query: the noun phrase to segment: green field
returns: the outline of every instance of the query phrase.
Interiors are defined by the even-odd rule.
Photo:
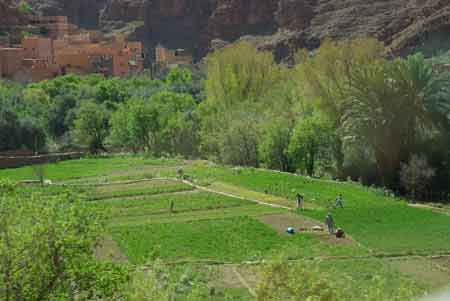
[[[238,262],[250,260],[258,260],[264,258],[270,258],[280,253],[288,253],[291,259],[297,259],[302,257],[343,255],[363,253],[352,247],[334,247],[322,242],[312,234],[307,234],[292,236],[285,235],[281,236],[274,230],[253,218],[243,216],[234,218],[193,221],[182,223],[148,224],[146,225],[112,228],[113,237],[117,240],[127,256],[135,264],[144,264],[155,247],[163,259],[172,260],[207,260],[225,262]]]
[[[433,252],[437,253],[450,252],[450,219],[447,215],[421,209],[409,207],[405,201],[394,198],[387,197],[380,191],[362,186],[356,183],[341,183],[314,179],[274,172],[252,169],[242,169],[236,170],[220,167],[206,167],[200,164],[190,167],[187,173],[195,178],[206,179],[212,182],[216,181],[223,182],[248,189],[262,192],[266,190],[271,194],[287,198],[294,199],[296,193],[300,192],[305,196],[306,202],[316,205],[314,210],[306,210],[300,213],[319,220],[323,220],[328,212],[332,211],[337,225],[343,228],[362,244],[379,252],[414,253]],[[342,192],[345,202],[345,210],[333,209],[334,199]]]
[[[59,162],[57,163],[44,165],[45,177],[53,181],[58,181],[80,179],[87,179],[88,182],[96,179],[89,179],[99,177],[99,180],[104,180],[105,177],[112,177],[116,180],[129,179],[138,171],[137,177],[141,178],[145,175],[150,175],[155,176],[151,173],[159,166],[169,167],[177,164],[177,160],[167,159],[150,159],[137,156],[109,156],[111,157],[87,158]],[[15,169],[0,169],[0,178],[8,178],[15,181],[32,180],[36,178],[32,167],[24,167]]]
[[[87,190],[89,200],[96,200],[116,198],[140,196],[179,192],[193,190],[192,186],[179,182],[171,180],[148,180],[144,181],[127,183],[122,183],[114,184],[114,183],[103,185],[94,186]]]
[[[202,192],[194,192],[190,194],[182,194],[167,196],[146,196],[139,198],[124,199],[120,198],[115,199],[96,201],[89,204],[99,210],[110,210],[111,214],[111,218],[129,217],[147,215],[158,215],[166,213],[170,213],[170,202],[174,203],[173,212],[178,213],[202,210],[208,210],[244,206],[254,205],[254,203],[241,201],[233,198]]]
[[[230,275],[225,264],[231,264],[242,270],[242,277],[255,288],[259,273],[259,263],[282,255],[296,264],[300,260],[313,260],[324,274],[330,274],[337,280],[335,285],[348,286],[343,292],[342,300],[358,300],[357,296],[381,275],[385,281],[385,290],[390,291],[403,283],[413,282],[419,293],[431,287],[440,287],[450,282],[450,272],[445,272],[446,261],[438,261],[424,257],[415,258],[410,255],[434,255],[450,253],[450,216],[427,209],[410,207],[405,201],[387,196],[381,191],[361,186],[356,183],[339,183],[262,170],[224,167],[202,162],[184,162],[172,160],[146,159],[138,157],[112,157],[76,160],[47,165],[46,177],[60,183],[42,188],[37,186],[23,186],[23,190],[28,192],[37,191],[50,195],[74,191],[81,192],[89,209],[106,217],[106,227],[110,240],[101,254],[116,253],[116,258],[124,258],[131,264],[138,267],[156,258],[173,265],[196,264],[194,269],[210,268],[213,263],[221,276],[213,281],[211,276],[205,276],[205,281],[217,284],[217,300],[225,300],[224,294],[234,296],[235,300],[253,300],[252,296],[244,285]],[[310,223],[321,224],[328,211],[332,211],[337,225],[345,230],[350,237],[345,241],[331,240],[328,234],[311,232],[288,235],[282,230],[292,221],[294,227]],[[0,177],[15,180],[33,180],[32,168],[26,168],[0,170]],[[210,191],[199,189],[175,179],[178,167],[182,167],[189,179]],[[307,198],[305,211],[288,210],[295,207],[294,195],[299,191]],[[333,200],[342,192],[344,199],[344,209],[332,209]],[[249,261],[255,263],[249,269],[240,266]],[[436,266],[436,271],[427,267]]]

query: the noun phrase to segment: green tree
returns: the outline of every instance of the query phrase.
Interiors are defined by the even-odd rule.
[[[110,122],[110,134],[107,140],[109,144],[117,147],[124,148],[131,148],[135,152],[137,151],[130,136],[128,127],[129,119],[129,115],[130,113],[128,109],[129,107],[128,103],[118,104],[117,110],[111,114]]]
[[[6,110],[0,107],[0,150],[10,150],[20,148],[22,145],[21,132],[21,128],[19,119],[15,113],[10,110]]]
[[[325,40],[321,45],[319,49],[312,54],[305,50],[300,51],[297,55],[297,60],[298,64],[296,68],[299,76],[299,82],[306,99],[316,101],[321,111],[327,114],[327,118],[333,123],[337,130],[342,124],[342,117],[345,113],[344,108],[344,103],[348,96],[348,91],[352,85],[353,81],[354,73],[366,66],[375,65],[383,61],[384,48],[383,44],[374,39],[355,39],[353,40],[343,40],[339,41]],[[343,167],[344,159],[342,139],[336,139],[333,149],[333,153],[339,177],[343,177]]]
[[[254,122],[253,122],[247,117],[234,121],[230,127],[224,131],[220,140],[221,141],[220,148],[220,158],[223,163],[241,166],[250,166],[257,167],[259,166],[258,147],[259,134]]]
[[[76,107],[78,102],[78,95],[70,93],[56,96],[48,108],[44,118],[46,126],[47,131],[50,137],[57,140],[63,137],[70,131],[73,126],[73,119],[72,115],[73,111]]]
[[[163,151],[172,154],[191,155],[196,153],[196,144],[198,143],[197,130],[197,121],[194,112],[196,105],[195,101],[191,95],[182,93],[178,93],[167,91],[162,91],[152,96],[148,101],[157,107],[160,129],[158,133],[158,148],[160,152]]]
[[[348,96],[344,106],[344,114],[342,118],[342,130],[347,142],[365,143],[373,150],[377,165],[378,172],[383,184],[387,186],[396,185],[396,180],[400,167],[400,163],[407,160],[417,144],[423,138],[432,134],[448,116],[450,109],[448,88],[448,80],[435,73],[430,64],[426,62],[422,55],[418,54],[404,59],[398,59],[393,62],[387,62],[371,65],[360,69],[353,74],[351,87],[348,92]]]
[[[74,134],[75,138],[79,143],[87,146],[90,152],[95,154],[102,150],[106,150],[104,143],[107,136],[109,127],[108,125],[109,115],[106,109],[102,106],[90,101],[87,101],[81,105],[77,112],[77,116],[74,122]]]
[[[207,67],[207,78],[205,87],[207,96],[206,105],[216,105],[226,109],[234,104],[247,101],[254,102],[260,100],[261,97],[271,90],[274,85],[282,80],[282,68],[274,60],[272,53],[258,50],[250,44],[246,42],[241,42],[232,47],[228,47],[217,51],[207,57],[206,61]]]
[[[32,193],[25,193],[13,188],[9,192],[0,194],[0,299],[5,301],[20,300],[91,300],[101,298],[107,299],[113,295],[120,286],[128,280],[127,270],[112,264],[98,262],[94,257],[93,250],[101,232],[101,219],[81,201],[78,196],[68,192],[52,196],[42,194],[38,192]]]
[[[31,14],[33,13],[33,9],[32,7],[27,1],[23,0],[19,3],[18,7],[19,11],[24,14]]]
[[[137,98],[131,100],[124,104],[119,106],[117,111],[113,113],[111,120],[111,135],[109,139],[113,145],[129,148],[136,152],[140,150],[143,151],[157,153],[157,139],[160,128],[159,119],[159,114],[157,106],[146,100]]]
[[[192,74],[190,70],[185,68],[181,68],[177,67],[178,68],[171,69],[171,71],[169,72],[165,78],[165,81],[167,85],[172,86],[184,85],[188,85],[192,84]]]
[[[124,102],[130,98],[130,94],[127,85],[127,81],[123,80],[119,78],[114,78],[101,81],[99,83],[96,87],[96,93],[95,97],[96,101],[107,106],[108,109],[112,109],[116,108],[117,104]]]
[[[250,117],[246,122],[259,122],[263,116],[264,105],[268,102],[267,95],[286,78],[286,70],[275,62],[272,53],[264,51],[259,51],[249,43],[242,42],[215,52],[207,57],[206,62],[207,77],[205,84],[206,100],[200,104],[199,115],[201,122],[201,148],[204,153],[214,157],[224,155],[221,149],[231,137],[224,135],[224,131],[230,133],[238,128],[232,124],[236,121],[236,115],[243,111],[249,114],[240,114],[241,119],[251,116],[259,116],[259,118]]]
[[[334,128],[328,120],[318,114],[314,114],[300,119],[293,132],[291,142],[288,150],[297,167],[306,172],[310,176],[314,176],[315,174],[317,163],[321,161],[327,161],[330,156],[332,144],[335,137]]]
[[[149,152],[156,152],[157,134],[160,129],[159,118],[159,113],[157,107],[149,102],[144,100],[137,99],[129,103],[130,114],[128,118],[128,128],[131,141],[136,148]]]
[[[259,146],[259,153],[262,161],[267,164],[267,167],[271,169],[275,169],[288,172],[293,171],[293,163],[288,152],[292,131],[292,127],[286,119],[280,119],[269,120],[262,130],[261,140]]]

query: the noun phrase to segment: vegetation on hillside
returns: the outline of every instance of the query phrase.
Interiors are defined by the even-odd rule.
[[[276,63],[271,53],[257,50],[249,43],[243,42],[218,50],[207,57],[200,71],[177,68],[172,70],[162,79],[151,79],[144,75],[125,79],[69,75],[46,81],[27,85],[0,82],[0,151],[25,148],[35,151],[66,149],[83,147],[92,153],[120,150],[143,152],[157,156],[167,155],[191,158],[203,157],[226,164],[269,168],[342,180],[349,177],[369,185],[373,184],[383,186],[416,199],[443,200],[447,198],[450,188],[450,140],[448,134],[450,127],[450,74],[435,67],[419,53],[404,58],[386,59],[383,45],[372,38],[336,42],[327,40],[313,53],[302,50],[296,55],[296,66],[292,68]],[[420,169],[431,171],[420,177],[420,184],[409,176],[417,164],[415,158],[422,158]]]

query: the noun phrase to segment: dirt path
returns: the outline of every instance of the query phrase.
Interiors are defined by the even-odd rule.
[[[286,206],[275,204],[264,202],[250,198],[248,198],[229,193],[227,193],[207,188],[208,187],[200,186],[187,180],[183,180],[182,182],[195,188],[199,190],[221,195],[238,199],[253,202],[262,205],[269,206],[275,208],[280,208],[288,210],[292,210],[292,208]]]
[[[238,267],[233,267],[233,269],[232,269],[234,273],[242,284],[243,284],[244,287],[248,289],[249,293],[254,297],[258,296],[257,295],[253,288],[252,288],[246,280],[240,273],[237,268]]]
[[[266,215],[262,215],[257,218],[264,223],[269,225],[279,232],[281,234],[289,227],[300,225],[297,229],[302,228],[310,229],[314,226],[319,226],[326,230],[325,225],[313,219],[300,215],[285,213],[286,214]],[[183,180],[183,183],[190,185],[196,189],[208,192],[222,195],[256,203],[261,205],[284,209],[288,210],[292,212],[294,208],[278,204],[274,204],[230,193],[223,192],[198,185],[189,181]],[[365,249],[373,254],[373,250],[361,244],[353,239],[347,234],[345,239],[339,239],[322,231],[323,232],[317,232],[318,236],[324,241],[331,244],[356,244]]]
[[[442,208],[434,206],[423,204],[410,204],[412,203],[408,204],[410,207],[426,209],[430,210],[437,213],[441,213],[443,214],[450,215],[450,209],[446,208]]]

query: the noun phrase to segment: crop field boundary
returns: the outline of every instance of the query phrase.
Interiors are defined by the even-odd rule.
[[[325,256],[307,257],[295,259],[286,259],[287,262],[292,263],[297,263],[307,261],[363,261],[379,259],[380,260],[400,260],[423,259],[432,259],[430,260],[445,258],[450,258],[450,251],[449,253],[435,254],[418,254],[414,255],[394,254],[376,254],[364,256]],[[164,263],[172,266],[189,264],[194,265],[224,266],[257,265],[261,265],[276,262],[276,260],[269,260],[265,259],[263,260],[259,260],[236,262],[231,262],[211,260],[188,260],[166,261]],[[136,268],[145,270],[151,267],[147,265],[136,265]]]
[[[253,297],[257,297],[257,295],[253,288],[251,287],[245,279],[239,272],[236,266],[233,266],[232,269],[233,273],[237,276],[238,280],[243,284],[243,286],[247,288],[249,292]]]
[[[233,194],[219,191],[215,190],[202,186],[196,184],[186,180],[183,180],[182,182],[195,188],[203,191],[221,195],[238,199],[253,202],[262,205],[269,206],[275,208],[285,209],[293,212],[293,208],[281,205],[280,205],[264,202],[257,200],[240,196]]]
[[[141,183],[145,182],[160,181],[166,181],[181,182],[177,179],[175,178],[171,178],[160,177],[156,178],[151,178],[139,179],[123,181],[116,181],[100,183],[91,184],[81,183],[80,184],[74,183],[63,183],[65,182],[53,183],[52,185],[58,186],[69,187],[100,187],[104,186],[123,185],[128,185]]]
[[[244,197],[229,193],[219,191],[202,186],[196,184],[186,180],[182,180],[182,182],[188,185],[190,185],[196,189],[204,191],[221,195],[239,199],[256,203],[262,205],[269,206],[274,208],[285,209],[289,211],[294,212],[294,208],[289,207],[281,205],[269,203],[257,200],[250,198]],[[367,250],[370,254],[375,252],[370,248],[361,244],[360,242],[354,239],[350,236],[348,234],[346,235],[360,247]]]

